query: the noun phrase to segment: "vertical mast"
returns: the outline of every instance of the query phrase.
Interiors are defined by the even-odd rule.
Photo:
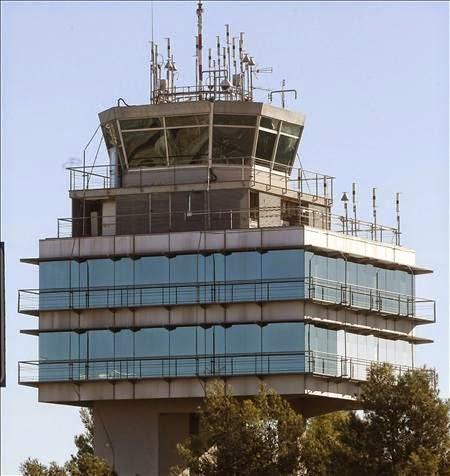
[[[198,88],[200,92],[203,84],[203,74],[202,51],[203,42],[202,37],[202,16],[203,10],[201,1],[199,1],[197,11],[196,9],[197,16],[198,38],[197,42],[198,42],[197,56],[198,64]]]

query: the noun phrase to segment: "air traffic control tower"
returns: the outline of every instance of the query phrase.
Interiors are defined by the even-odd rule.
[[[304,125],[304,115],[253,99],[253,79],[258,68],[244,46],[243,35],[231,39],[228,26],[222,48],[220,40],[203,65],[202,6],[197,7],[196,84],[188,88],[175,85],[176,66],[169,42],[163,58],[154,43],[151,55],[151,103],[132,107],[120,99],[118,105],[100,113],[99,130],[110,158],[105,165],[93,163],[69,169],[72,217],[58,220],[58,236],[41,240],[38,258],[23,260],[39,266],[39,289],[19,291],[19,311],[39,318],[38,329],[22,330],[39,338],[39,359],[19,363],[19,383],[38,388],[39,401],[92,407],[95,420],[95,452],[109,462],[120,476],[168,475],[170,466],[179,463],[175,445],[197,430],[196,412],[210,380],[225,379],[237,396],[254,396],[263,382],[288,399],[293,407],[307,416],[358,406],[358,388],[372,362],[390,362],[399,373],[414,366],[414,346],[430,342],[416,334],[416,328],[435,321],[435,302],[415,296],[415,277],[430,271],[416,265],[414,251],[400,245],[400,229],[373,222],[358,220],[352,194],[344,217],[333,213],[333,177],[300,169],[296,158]]]

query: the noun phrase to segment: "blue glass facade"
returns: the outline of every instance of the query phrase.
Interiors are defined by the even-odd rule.
[[[298,322],[286,323],[273,323],[262,326],[254,324],[238,324],[225,327],[221,326],[202,327],[198,326],[167,328],[122,329],[118,331],[104,330],[92,330],[81,332],[49,332],[40,334],[39,341],[41,367],[40,380],[88,379],[175,376],[181,376],[259,373],[301,373],[312,370],[333,375],[342,371],[341,363],[344,358],[347,366],[353,360],[389,361],[401,365],[412,365],[412,345],[402,341],[396,341],[323,328]],[[314,353],[314,363],[310,357]]]
[[[151,256],[137,258],[99,259],[41,262],[40,267],[40,309],[84,308],[173,304],[295,299],[309,298],[389,312],[408,313],[409,300],[414,294],[414,276],[408,273],[316,254],[300,249],[245,251],[204,254],[182,254],[174,256]],[[175,376],[247,374],[262,373],[299,373],[311,371],[338,376],[348,372],[365,372],[366,368],[352,366],[352,361],[387,361],[401,365],[412,365],[412,345],[406,342],[379,338],[372,335],[359,335],[297,322],[283,323],[200,326],[181,326],[173,328],[152,328],[41,333],[39,338],[40,356],[40,380],[168,377]]]
[[[401,314],[411,314],[411,298],[414,294],[414,276],[404,271],[392,270],[315,254],[299,249],[262,251],[240,251],[228,253],[196,254],[185,254],[172,257],[162,256],[152,256],[135,259],[127,258],[113,259],[92,259],[81,262],[73,261],[53,261],[40,263],[40,309],[86,308],[154,305],[294,299],[310,298],[352,305],[363,308],[380,309]]]

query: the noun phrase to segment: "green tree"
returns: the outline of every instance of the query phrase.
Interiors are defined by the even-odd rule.
[[[178,445],[179,454],[192,473],[199,476],[235,476],[239,475],[254,476],[281,476],[301,474],[300,454],[301,450],[300,439],[304,429],[304,419],[293,410],[288,402],[271,390],[262,387],[256,399],[238,399],[231,394],[231,389],[218,381],[208,387],[203,407],[200,413],[200,433],[190,438],[183,444]],[[180,474],[181,468],[175,468],[172,474]]]
[[[424,369],[416,369],[395,377],[392,366],[386,364],[371,367],[367,381],[361,385],[360,401],[364,412],[352,412],[344,416],[328,415],[314,419],[308,426],[304,439],[304,461],[310,475],[360,475],[371,476],[396,475],[403,476],[450,475],[450,430],[448,405],[440,399],[431,373]]]
[[[339,411],[308,419],[306,430],[302,438],[302,458],[308,474],[319,476],[334,474],[344,475],[348,474],[347,459],[348,448],[342,443],[342,433],[346,431],[350,416],[349,412]]]
[[[36,459],[29,458],[19,466],[19,470],[23,476],[112,476],[113,473],[106,461],[94,455],[94,427],[92,410],[84,408],[80,409],[80,415],[84,428],[84,432],[74,438],[75,444],[77,451],[62,467],[53,462],[47,466],[43,464]]]

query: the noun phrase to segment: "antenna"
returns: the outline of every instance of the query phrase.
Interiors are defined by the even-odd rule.
[[[198,39],[197,57],[198,63],[198,89],[201,91],[203,83],[203,74],[202,51],[203,44],[202,35],[202,18],[203,10],[201,1],[198,1],[198,7],[196,11],[197,15]]]
[[[295,89],[285,89],[285,85],[286,83],[284,79],[283,79],[282,83],[282,87],[280,90],[276,90],[270,91],[268,96],[269,102],[272,102],[273,96],[273,94],[278,93],[282,94],[281,95],[282,106],[284,109],[285,105],[285,97],[286,93],[293,92],[294,94],[295,99],[297,99],[297,90]]]
[[[353,224],[354,234],[357,235],[357,186],[355,182],[353,182],[352,185],[352,195],[353,215]]]
[[[400,224],[401,224],[400,217],[400,194],[398,191],[396,194],[396,208],[397,228],[397,235],[396,244],[399,245],[400,245],[400,237],[401,233]]]
[[[372,198],[373,218],[373,236],[376,241],[377,238],[377,220],[376,201],[376,188],[373,188],[372,191]]]
[[[349,200],[346,192],[343,192],[341,199],[344,205],[345,215],[344,230],[348,235],[348,202]]]

